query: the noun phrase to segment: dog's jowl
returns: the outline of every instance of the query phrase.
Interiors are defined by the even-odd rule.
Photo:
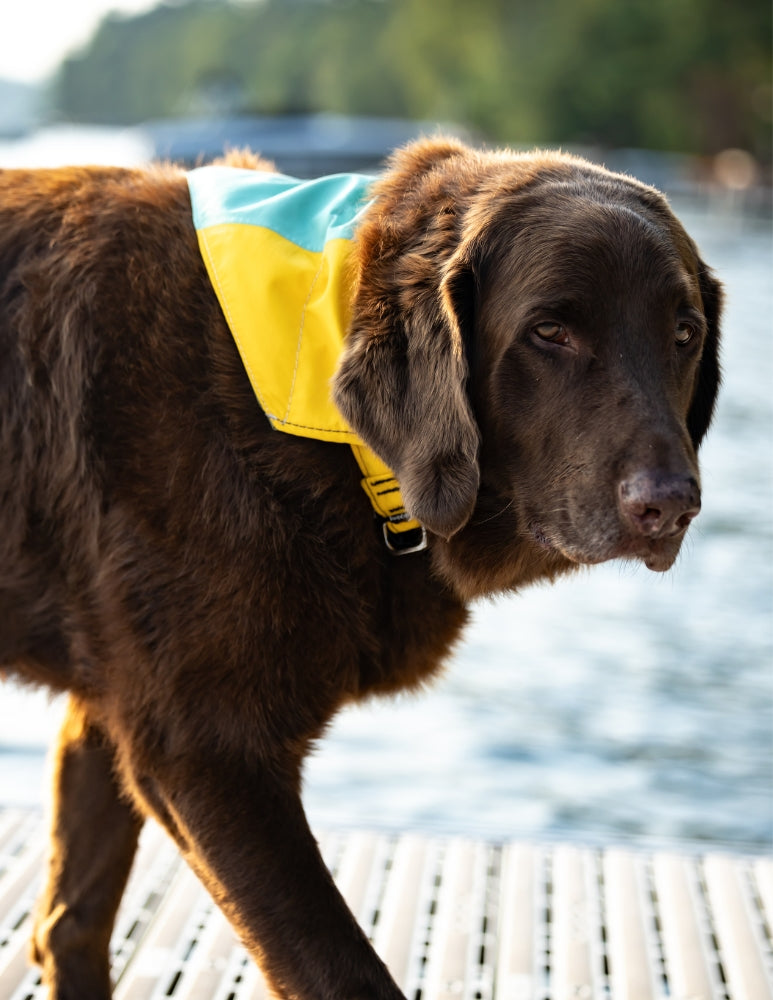
[[[402,995],[337,893],[304,818],[299,792],[304,755],[342,703],[421,685],[436,672],[463,631],[468,601],[611,559],[639,560],[658,572],[670,568],[701,501],[697,450],[710,422],[718,385],[719,286],[660,193],[627,178],[561,154],[478,153],[450,140],[408,146],[377,181],[351,176],[296,183],[245,155],[189,175],[173,167],[0,172],[0,668],[4,674],[71,693],[56,751],[51,863],[36,918],[33,953],[56,1000],[103,1000],[110,995],[108,941],[144,817],[159,819],[245,942],[279,998],[298,1000],[400,1000]]]

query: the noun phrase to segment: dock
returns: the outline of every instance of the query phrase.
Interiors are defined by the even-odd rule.
[[[494,844],[475,840],[360,832],[320,832],[321,849],[341,891],[409,1000],[773,1000],[773,858],[726,853],[517,842]],[[222,916],[159,827],[147,823],[112,940],[115,1000],[270,1000],[264,981]],[[36,970],[26,963],[33,908],[44,867],[47,833],[41,812],[0,807],[0,999],[43,1000],[45,993]]]

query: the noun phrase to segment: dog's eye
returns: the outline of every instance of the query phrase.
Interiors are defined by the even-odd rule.
[[[695,328],[690,324],[686,322],[679,322],[676,327],[675,332],[675,339],[677,343],[682,346],[687,345],[693,338],[695,334]]]
[[[565,327],[560,324],[551,322],[545,322],[539,324],[534,327],[534,331],[539,338],[550,343],[561,345],[569,343],[569,338]]]

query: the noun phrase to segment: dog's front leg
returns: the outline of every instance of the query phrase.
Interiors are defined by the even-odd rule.
[[[113,747],[91,723],[86,709],[71,697],[54,754],[54,792],[48,879],[37,908],[31,955],[41,965],[51,1000],[107,1000],[111,995],[109,967],[109,943],[115,916],[134,856],[142,820],[122,795],[114,775]]]
[[[304,815],[298,789],[297,771],[265,765],[258,767],[213,754],[204,757],[179,759],[167,766],[153,762],[153,776],[137,777],[140,794],[177,841],[184,854],[261,967],[278,997],[288,1000],[405,1000],[352,916],[326,868]]]

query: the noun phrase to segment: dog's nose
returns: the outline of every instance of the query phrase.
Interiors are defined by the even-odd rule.
[[[665,475],[649,472],[637,472],[619,483],[619,505],[623,518],[634,533],[653,539],[663,538],[684,531],[700,510],[700,489],[696,480],[690,476]]]

